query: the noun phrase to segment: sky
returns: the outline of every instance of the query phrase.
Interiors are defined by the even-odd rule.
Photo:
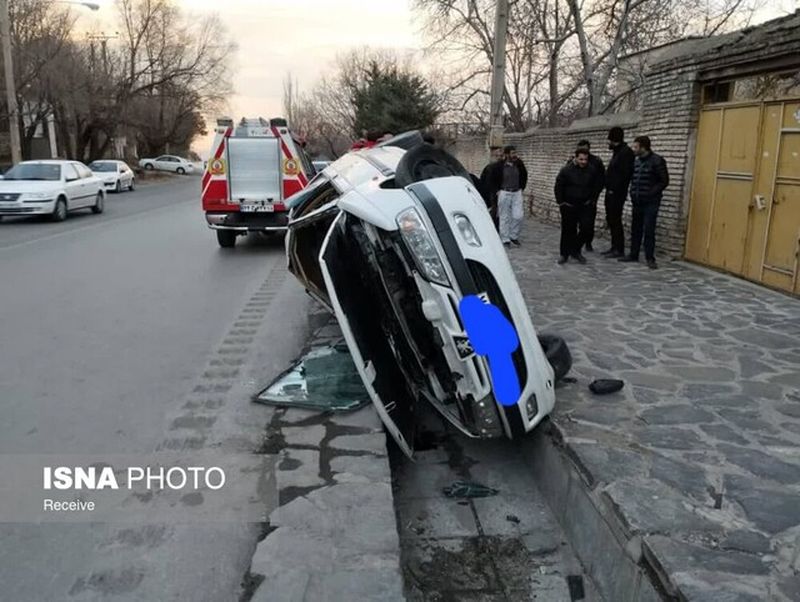
[[[216,15],[238,47],[233,66],[235,92],[230,101],[230,116],[236,119],[243,117],[275,117],[281,115],[284,79],[289,71],[297,79],[301,91],[310,89],[335,55],[355,47],[364,46],[417,50],[424,46],[421,24],[412,13],[409,0],[178,0],[187,12],[199,16]],[[75,14],[80,16],[78,24],[81,29],[113,33],[114,0],[92,0],[101,6],[99,12],[76,7]],[[774,18],[794,9],[798,0],[765,0],[765,8],[756,16],[756,22]],[[203,156],[211,140],[199,140],[195,145],[197,151]]]

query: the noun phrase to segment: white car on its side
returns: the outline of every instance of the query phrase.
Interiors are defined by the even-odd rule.
[[[140,167],[148,170],[169,171],[181,175],[193,173],[195,169],[194,164],[186,159],[172,155],[162,155],[155,158],[146,158],[140,159],[139,163]]]
[[[129,166],[123,161],[117,160],[98,160],[91,163],[89,166],[94,175],[102,180],[106,190],[113,191],[118,193],[124,190],[133,191],[135,188],[135,177],[133,172]]]
[[[48,215],[55,221],[64,221],[69,211],[87,208],[98,215],[104,211],[105,192],[103,182],[84,164],[76,161],[58,160],[23,161],[5,173],[0,181],[0,217],[11,216]]]

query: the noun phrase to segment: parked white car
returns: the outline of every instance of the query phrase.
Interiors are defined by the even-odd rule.
[[[148,158],[140,159],[139,163],[140,167],[149,170],[169,171],[181,175],[195,172],[194,164],[186,159],[172,155],[162,155],[155,158]]]
[[[103,182],[105,189],[119,193],[124,190],[133,191],[135,188],[135,177],[133,171],[124,161],[116,160],[99,160],[91,163],[89,166],[94,175],[101,179]]]
[[[306,290],[335,314],[358,371],[381,419],[398,445],[409,457],[413,452],[421,402],[427,401],[457,428],[470,437],[520,437],[540,423],[555,405],[555,384],[572,366],[569,351],[561,337],[537,334],[510,263],[483,199],[463,166],[451,155],[424,142],[420,134],[413,132],[390,139],[372,149],[349,153],[332,164],[288,200],[290,215],[286,245],[289,269],[301,282]]]
[[[102,213],[104,209],[105,193],[103,182],[84,164],[76,161],[54,160],[20,162],[5,173],[0,183],[0,216],[50,215],[54,221],[63,221],[67,216],[68,212],[80,209],[88,209],[97,214]]]

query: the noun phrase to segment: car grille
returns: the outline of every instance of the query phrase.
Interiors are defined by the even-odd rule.
[[[6,202],[15,201],[20,197],[20,193],[0,193],[0,202]]]
[[[473,278],[478,291],[487,293],[491,303],[497,307],[509,321],[513,324],[513,319],[499,286],[488,268],[478,262],[467,259],[466,262]],[[524,389],[527,383],[527,368],[521,344],[516,351],[512,354],[512,360],[516,369],[520,385],[520,389]]]
[[[21,207],[21,208],[16,207],[12,208],[4,208],[0,207],[0,213],[7,214],[18,214],[33,213],[35,210],[32,208]]]

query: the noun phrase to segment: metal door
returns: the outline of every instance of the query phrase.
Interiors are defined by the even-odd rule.
[[[798,255],[800,251],[800,101],[743,103],[703,108],[700,118],[686,244],[686,257],[787,291],[800,292],[798,280]]]

